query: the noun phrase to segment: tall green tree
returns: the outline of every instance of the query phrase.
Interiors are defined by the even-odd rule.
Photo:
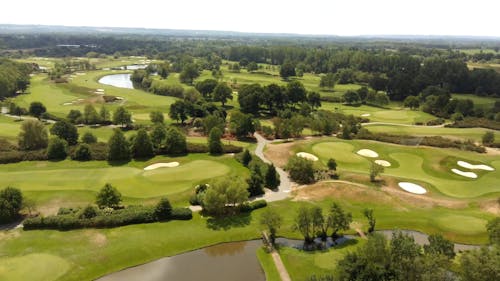
[[[281,225],[283,221],[283,217],[274,209],[270,208],[266,208],[266,209],[261,215],[260,220],[260,224],[266,227],[269,233],[270,238],[272,245],[273,243],[274,245],[277,232],[281,226]]]
[[[237,213],[244,202],[248,200],[249,193],[246,189],[246,185],[238,178],[230,178],[226,177],[212,181],[207,189],[203,198],[202,205],[203,209],[208,213],[217,216],[223,216]]]
[[[247,189],[251,197],[256,196],[264,194],[263,184],[264,182],[258,165],[254,165],[251,170],[250,178],[247,179],[247,185],[248,185]]]
[[[6,187],[0,191],[0,224],[9,223],[15,220],[19,217],[19,212],[22,208],[24,199],[22,193],[19,189],[11,187]]]
[[[187,149],[187,144],[185,135],[180,132],[177,128],[173,127],[169,127],[166,132],[165,141],[165,149],[166,153],[171,154],[181,154],[186,153]]]
[[[108,142],[108,161],[127,161],[131,159],[130,146],[123,133],[120,129],[115,129],[113,134]]]
[[[347,230],[350,228],[350,224],[352,221],[352,214],[344,211],[338,203],[334,202],[333,202],[330,208],[328,216],[328,220],[329,224],[333,230],[332,233],[332,237],[337,237],[337,235],[338,231],[343,230]]]
[[[376,223],[376,220],[373,213],[373,209],[368,209],[368,208],[363,210],[363,215],[367,218],[369,226],[368,231],[366,232],[370,233],[374,232]]]
[[[164,117],[162,112],[160,111],[153,111],[151,112],[150,113],[150,118],[151,122],[156,124],[157,123],[163,123],[164,121]]]
[[[281,65],[280,70],[280,75],[283,79],[288,80],[289,77],[294,76],[296,75],[295,66],[293,63],[289,62],[285,62],[285,63]]]
[[[96,197],[96,203],[99,207],[100,208],[117,208],[122,200],[121,197],[121,193],[114,187],[110,184],[106,183],[104,187],[99,191]]]
[[[289,160],[285,168],[288,170],[291,179],[296,182],[302,184],[309,184],[314,182],[314,173],[313,162],[304,158],[296,156],[292,156]]]
[[[216,101],[221,102],[223,107],[227,101],[228,100],[232,100],[233,98],[232,93],[232,89],[224,82],[219,82],[213,91],[213,100]]]
[[[265,178],[265,186],[271,189],[276,189],[280,184],[280,179],[275,167],[273,164],[268,164],[266,173]]]
[[[229,128],[230,126],[230,131],[239,138],[246,137],[250,134],[253,134],[255,131],[255,127],[253,119],[251,115],[238,112],[234,112],[231,116],[230,121]]]
[[[377,176],[385,171],[383,166],[378,164],[374,162],[372,162],[370,168],[369,173],[370,177],[370,181],[374,182]]]
[[[219,154],[223,153],[223,148],[221,140],[222,133],[220,129],[216,127],[215,127],[211,129],[208,139],[209,153],[212,154]]]
[[[152,142],[153,146],[156,151],[159,151],[165,143],[165,142],[167,131],[164,125],[157,123],[153,128],[153,129],[150,134],[150,138]]]
[[[40,102],[32,102],[29,107],[29,114],[33,116],[40,120],[41,115],[46,112],[46,107]]]
[[[180,74],[179,78],[181,82],[187,84],[191,85],[196,78],[200,76],[200,73],[197,65],[192,63],[187,63],[183,68]]]
[[[25,150],[35,150],[39,149],[46,148],[48,144],[48,135],[47,130],[42,122],[35,120],[27,120],[22,123],[21,127],[21,131],[18,137],[18,142],[20,149]]]
[[[51,134],[58,136],[60,138],[66,140],[69,145],[73,145],[77,144],[78,140],[78,132],[76,126],[65,120],[61,120],[59,121],[58,121],[52,126],[50,130]]]
[[[117,125],[121,125],[123,127],[129,127],[132,123],[131,117],[131,113],[122,106],[121,106],[117,108],[113,115],[113,123]]]
[[[47,151],[47,158],[50,160],[62,160],[66,158],[67,156],[67,149],[68,144],[65,140],[58,137],[55,137],[49,140]]]
[[[95,109],[91,104],[87,104],[84,108],[84,112],[82,117],[83,119],[83,123],[88,124],[97,124],[101,122],[100,117]]]
[[[154,153],[153,144],[147,132],[144,128],[140,128],[142,129],[139,129],[132,145],[132,153],[135,158],[145,158],[154,156]]]
[[[321,76],[320,82],[319,86],[322,88],[326,88],[333,89],[335,85],[336,79],[336,77],[334,73],[328,73],[325,75]]]

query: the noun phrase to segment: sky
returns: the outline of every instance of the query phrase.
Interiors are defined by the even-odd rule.
[[[500,0],[494,0],[350,0],[292,0],[284,1],[262,0],[172,0],[121,0],[117,1],[103,0],[9,0],[1,3],[0,24],[28,24],[49,25],[125,27],[235,31],[246,32],[314,34],[350,36],[365,35],[459,35],[492,36],[500,37]]]

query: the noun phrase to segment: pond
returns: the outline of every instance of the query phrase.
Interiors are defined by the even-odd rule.
[[[225,243],[165,258],[110,274],[96,280],[103,281],[134,280],[149,281],[172,280],[181,281],[202,280],[213,281],[229,280],[252,281],[265,281],[265,275],[260,265],[256,256],[256,251],[263,243],[259,240],[254,240],[250,241]]]
[[[109,85],[121,88],[134,89],[132,81],[130,79],[131,74],[113,74],[111,75],[107,75],[100,78],[98,82],[102,84]]]

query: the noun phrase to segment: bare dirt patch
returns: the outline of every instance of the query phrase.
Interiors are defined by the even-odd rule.
[[[266,146],[266,150],[264,152],[265,157],[271,161],[277,166],[279,167],[283,167],[287,164],[288,160],[293,154],[291,150],[294,144],[293,142],[289,142],[287,143],[273,144],[269,144]]]
[[[107,243],[107,237],[103,234],[99,232],[96,230],[86,230],[84,234],[89,240],[92,244],[98,247],[102,247],[106,245]]]
[[[20,231],[18,230],[12,230],[10,231],[0,231],[0,241],[5,240],[6,240],[19,237],[20,235]]]
[[[490,200],[484,201],[479,204],[481,210],[497,215],[500,215],[500,204],[499,199],[493,199],[495,200]]]

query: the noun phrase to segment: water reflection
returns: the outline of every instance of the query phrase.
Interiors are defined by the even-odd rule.
[[[133,84],[131,80],[130,79],[131,74],[113,74],[111,75],[107,75],[102,77],[98,82],[102,84],[109,85],[116,87],[122,88],[133,89]]]

